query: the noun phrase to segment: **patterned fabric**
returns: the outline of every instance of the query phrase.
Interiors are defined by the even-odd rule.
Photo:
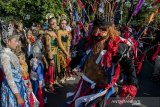
[[[61,77],[62,75],[64,77],[67,65],[67,58],[64,52],[65,51],[69,53],[70,53],[71,38],[67,31],[65,30],[59,30],[58,33],[58,40],[59,48],[57,56],[58,71],[59,72]]]
[[[30,62],[31,68],[30,76],[33,90],[34,94],[37,95],[38,89],[38,88],[40,84],[43,85],[44,75],[43,77],[44,71],[43,65],[41,61],[35,58],[32,58]]]
[[[53,58],[54,64],[54,71],[51,73],[54,73],[49,75],[54,75],[54,77],[53,76],[50,76],[54,78],[51,78],[50,77],[50,81],[52,79],[53,83],[55,79],[56,81],[58,74],[57,67],[58,69],[57,65],[58,67],[57,63],[57,59],[58,55],[57,57],[58,49],[57,36],[54,31],[50,30],[49,29],[49,33],[45,36],[46,41],[46,45],[47,59],[50,59],[52,60]],[[53,84],[52,82],[50,85]],[[51,60],[48,61],[49,62]]]
[[[22,75],[20,70],[20,66],[17,56],[8,48],[3,48],[0,52],[0,64],[2,65],[2,69],[4,73],[4,79],[2,83],[1,92],[2,92],[1,97],[1,106],[4,107],[20,107],[17,102],[17,100],[15,96],[14,97],[14,93],[20,93],[21,97],[24,99],[25,103],[24,107],[28,107],[30,106],[29,101],[29,99],[27,87],[26,87],[22,78]]]

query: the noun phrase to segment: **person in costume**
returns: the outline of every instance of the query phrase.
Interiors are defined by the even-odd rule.
[[[33,57],[30,61],[31,72],[30,73],[30,77],[32,85],[33,92],[37,97],[37,98],[40,103],[40,107],[43,107],[44,105],[44,96],[43,92],[44,82],[44,68],[43,61],[43,57],[41,49],[42,48],[38,46],[40,45],[34,44],[32,48],[33,48]]]
[[[69,76],[69,71],[67,74],[66,70],[67,72],[67,61],[71,60],[70,59],[70,49],[71,41],[71,37],[66,30],[66,27],[67,23],[66,19],[64,19],[62,18],[60,22],[60,30],[58,30],[58,37],[57,37],[59,49],[58,54],[58,66],[59,64],[58,68],[58,72],[60,72],[61,80],[62,83],[66,82],[65,81],[66,76]]]
[[[55,30],[57,26],[56,21],[56,19],[52,17],[52,18],[49,19],[49,28],[45,35],[45,43],[46,51],[47,59],[49,67],[47,73],[48,71],[50,76],[49,79],[50,77],[49,82],[49,91],[51,92],[55,91],[54,90],[53,84],[55,83],[56,84],[60,84],[57,81],[58,77],[57,79],[58,75],[58,69],[57,71],[58,67],[57,62],[58,46],[57,39],[56,30]],[[52,68],[54,69],[51,69]]]
[[[21,71],[23,80],[24,80],[25,84],[27,87],[29,91],[28,95],[29,93],[30,107],[34,107],[34,97],[32,101],[33,92],[32,94],[33,91],[32,88],[32,84],[31,84],[28,70],[28,66],[26,62],[25,55],[23,52],[19,52],[17,55],[19,60],[20,66]]]
[[[134,63],[134,61],[128,56],[129,52],[129,43],[120,37],[120,33],[117,31],[115,26],[110,15],[110,13],[106,13],[105,15],[101,13],[97,13],[97,14],[93,23],[93,27],[91,33],[87,39],[86,38],[85,50],[85,54],[82,55],[81,60],[79,60],[79,65],[77,65],[76,69],[81,69],[83,73],[72,99],[68,102],[67,103],[69,107],[89,106],[100,107],[105,107],[106,103],[110,96],[114,94],[117,90],[116,85],[120,76],[121,70],[123,73],[126,77],[126,84],[123,84],[122,89],[122,91],[120,95],[122,99],[128,97],[126,98],[131,98],[131,99],[135,97],[137,90],[138,81],[136,77],[136,73]],[[106,4],[106,6],[110,5],[111,4]],[[107,20],[106,18],[107,15]]]
[[[23,23],[19,22],[15,22],[14,25],[15,27],[17,32],[18,32],[20,40],[19,38],[19,44],[16,49],[15,52],[15,53],[19,53],[21,51],[25,53],[26,54],[25,52],[27,52],[27,48],[29,43],[28,40],[28,38],[26,36],[26,30],[27,30],[23,25]]]
[[[9,23],[11,24],[2,24],[2,32],[1,30],[3,48],[2,49],[0,52],[0,60],[1,70],[3,71],[4,77],[3,82],[2,80],[1,95],[1,106],[4,107],[29,107],[30,105],[29,101],[28,90],[26,86],[22,77],[22,73],[21,73],[19,61],[17,57],[13,52],[13,50],[15,50],[17,45],[18,45],[19,36],[15,29],[13,24]]]
[[[22,52],[21,51],[18,55],[20,66],[21,71],[22,73],[22,77],[25,82],[25,84],[28,88],[29,91],[32,92],[32,87],[29,76],[28,70],[28,66],[25,59],[25,54]]]

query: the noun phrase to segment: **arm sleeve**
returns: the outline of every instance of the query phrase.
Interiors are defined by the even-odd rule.
[[[44,79],[43,74],[43,69],[42,64],[38,64],[37,70],[39,81],[42,81]]]
[[[134,62],[131,58],[125,57],[121,60],[120,64],[123,69],[123,73],[127,76],[127,82],[129,85],[133,85],[137,86],[138,84],[138,80],[136,76],[136,72],[134,64]]]
[[[50,59],[52,59],[51,44],[51,39],[49,35],[46,35],[45,39],[46,45],[47,57]]]
[[[19,93],[18,89],[14,81],[13,76],[11,70],[10,60],[9,56],[8,56],[4,54],[2,54],[1,59],[1,63],[4,74],[8,84],[14,94],[17,93]]]

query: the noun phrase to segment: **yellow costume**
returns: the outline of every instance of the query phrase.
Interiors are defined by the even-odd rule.
[[[58,65],[58,72],[60,72],[61,76],[65,76],[66,67],[67,63],[67,60],[66,51],[69,55],[70,53],[70,43],[71,45],[70,41],[71,43],[71,38],[68,32],[69,31],[63,30],[58,30],[58,40],[57,38],[59,47],[58,53],[58,57],[57,61]]]
[[[57,40],[57,36],[53,30],[49,29],[48,33],[45,35],[46,49],[47,54],[47,58],[49,62],[52,60],[54,61],[54,78],[52,79],[56,80],[57,75],[58,77],[57,66],[57,57],[58,49]],[[52,82],[51,84],[53,84]]]

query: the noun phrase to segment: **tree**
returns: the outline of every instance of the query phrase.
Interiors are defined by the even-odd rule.
[[[45,17],[48,12],[53,12],[57,18],[59,14],[65,13],[65,9],[63,7],[63,0],[4,0],[0,0],[0,17],[4,18],[4,20],[20,20],[26,24],[28,26],[29,26],[33,23],[32,22],[44,23],[43,22],[46,17]],[[30,16],[30,19],[27,19],[26,16]]]

